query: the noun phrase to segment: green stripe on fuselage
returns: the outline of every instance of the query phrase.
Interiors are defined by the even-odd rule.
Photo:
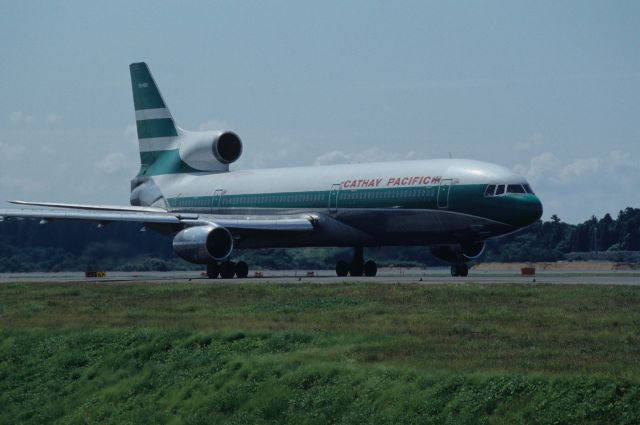
[[[439,208],[437,202],[439,186],[350,190],[344,189],[339,191],[337,205],[338,212],[342,209],[423,209],[455,212],[484,218],[518,227],[527,225],[537,219],[536,205],[540,205],[535,195],[523,194],[510,194],[503,196],[489,198],[484,196],[485,185],[453,185],[450,190],[448,208]],[[213,208],[218,212],[239,209],[300,209],[325,210],[329,208],[329,199],[331,191],[321,191],[264,193],[236,195],[224,195],[220,197],[206,196],[171,198],[167,200],[171,209],[179,211],[195,211],[208,214]]]
[[[358,190],[341,190],[338,199],[338,208],[429,208],[436,206],[437,187],[394,188]],[[240,195],[225,195],[220,198],[216,196],[215,201],[220,203],[214,207],[223,209],[244,208],[277,208],[281,209],[328,208],[329,202],[329,191],[307,191],[299,192],[263,193]],[[193,208],[212,208],[214,200],[212,196],[168,198],[169,207],[176,209]]]
[[[173,120],[170,118],[163,118],[161,119],[156,119],[140,120],[136,122],[137,128],[138,138],[142,139],[164,137],[174,137],[178,135]]]

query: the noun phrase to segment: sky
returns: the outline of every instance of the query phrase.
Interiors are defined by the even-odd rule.
[[[451,157],[476,159],[501,164],[525,176],[544,204],[546,220],[553,214],[572,224],[640,204],[640,1],[371,1],[72,1],[20,2],[0,0],[0,198],[82,203],[129,204],[129,180],[138,172],[139,162],[128,64],[140,61],[147,62],[179,127],[187,129],[225,129],[237,132],[244,142],[243,157],[231,167],[236,169]]]

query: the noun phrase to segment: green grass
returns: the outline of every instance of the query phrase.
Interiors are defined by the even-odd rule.
[[[8,284],[0,286],[0,423],[94,423],[98,422],[259,423],[640,423],[640,288],[619,286],[505,285],[391,285],[369,284],[314,285],[191,284]]]

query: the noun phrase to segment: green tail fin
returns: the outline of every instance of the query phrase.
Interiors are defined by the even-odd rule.
[[[130,71],[138,137],[141,161],[140,175],[156,174],[163,172],[178,172],[180,167],[173,163],[180,160],[177,154],[179,130],[176,125],[170,112],[166,105],[146,63],[140,62],[130,64]]]
[[[174,121],[145,62],[130,64],[130,70],[132,87],[138,134],[138,138],[142,139],[164,137],[177,137],[177,130]]]

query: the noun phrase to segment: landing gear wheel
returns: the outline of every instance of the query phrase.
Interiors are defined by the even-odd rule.
[[[234,277],[235,273],[236,264],[234,262],[230,261],[225,261],[220,264],[220,274],[221,278],[226,279],[230,279]]]
[[[220,268],[218,262],[213,262],[215,263],[211,263],[207,264],[207,268],[206,272],[208,278],[213,279],[217,278],[220,272]]]
[[[235,268],[235,272],[237,277],[240,278],[245,278],[247,277],[249,272],[249,268],[246,262],[242,261],[240,261],[236,264]]]
[[[468,273],[469,269],[467,264],[463,263],[459,264],[453,264],[451,267],[451,276],[455,277],[459,276],[464,277],[468,276]]]
[[[336,265],[336,272],[337,276],[342,277],[347,276],[349,272],[349,265],[344,261],[338,261]]]
[[[351,276],[358,277],[363,275],[364,267],[362,263],[358,262],[352,262],[349,267],[349,273]]]
[[[374,261],[368,260],[364,265],[364,275],[368,277],[372,277],[376,276],[377,272],[377,265]]]

